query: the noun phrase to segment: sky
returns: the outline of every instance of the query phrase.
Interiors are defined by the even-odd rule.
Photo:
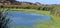
[[[34,2],[32,3],[38,2],[42,4],[60,4],[60,0],[16,0],[19,1],[23,1],[30,2]]]

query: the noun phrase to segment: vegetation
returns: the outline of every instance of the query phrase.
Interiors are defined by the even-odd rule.
[[[5,11],[0,10],[0,28],[9,28],[8,25],[10,19],[6,17],[8,16],[7,15]]]

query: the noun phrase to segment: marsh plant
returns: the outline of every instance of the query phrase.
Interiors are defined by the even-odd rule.
[[[7,11],[4,11],[0,10],[0,28],[8,28],[8,24],[10,20],[11,19],[7,18],[7,13],[4,13]]]

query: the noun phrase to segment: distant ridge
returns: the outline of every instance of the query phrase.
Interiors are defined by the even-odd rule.
[[[22,4],[30,5],[34,4],[35,5],[40,5],[42,3],[36,2],[37,3],[27,2],[19,2],[15,0],[0,0],[0,5],[24,5]]]

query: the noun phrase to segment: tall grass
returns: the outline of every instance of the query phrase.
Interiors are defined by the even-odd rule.
[[[0,28],[8,28],[8,24],[10,20],[11,19],[7,18],[7,13],[4,13],[7,11],[1,10],[0,11]]]

